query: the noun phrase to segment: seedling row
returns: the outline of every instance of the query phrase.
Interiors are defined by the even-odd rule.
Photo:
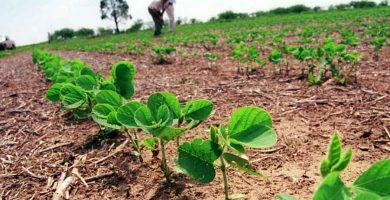
[[[247,148],[268,148],[274,146],[277,141],[277,135],[273,127],[272,116],[264,109],[254,106],[249,106],[238,108],[232,112],[228,122],[209,127],[208,138],[196,137],[189,141],[185,141],[180,138],[190,130],[202,131],[197,128],[213,114],[214,103],[207,99],[198,99],[180,103],[179,98],[170,92],[164,91],[151,94],[145,103],[133,99],[135,91],[134,79],[137,70],[131,62],[123,61],[113,64],[110,77],[104,77],[91,69],[85,62],[78,60],[63,60],[58,56],[45,51],[33,50],[33,60],[52,83],[46,94],[47,99],[60,105],[63,109],[72,113],[74,118],[82,120],[91,119],[99,125],[101,134],[117,132],[127,137],[134,154],[139,158],[139,162],[145,162],[143,158],[145,151],[159,149],[161,160],[160,167],[168,186],[173,185],[172,173],[179,173],[185,174],[198,182],[205,184],[212,182],[218,173],[222,173],[225,199],[246,198],[241,194],[230,194],[228,170],[233,169],[258,177],[261,182],[263,175],[252,166],[247,155]],[[336,132],[330,141],[327,159],[322,161],[319,168],[323,179],[313,195],[313,199],[385,199],[390,197],[390,159],[377,162],[370,167],[351,185],[346,185],[340,177],[340,173],[347,167],[352,157],[351,148],[342,152],[341,140]],[[166,147],[167,143],[175,143],[178,151],[174,163],[168,163],[166,156]],[[251,62],[257,62],[257,59],[252,57],[255,51],[242,45]],[[333,40],[328,44],[335,56],[338,48]],[[296,54],[302,54],[306,49],[296,48],[289,49]],[[278,199],[295,199],[287,194],[279,194]],[[140,138],[139,131],[146,133],[149,137]],[[156,53],[166,50],[155,47]],[[323,57],[330,56],[328,51]],[[212,55],[207,55],[212,59],[216,57]]]

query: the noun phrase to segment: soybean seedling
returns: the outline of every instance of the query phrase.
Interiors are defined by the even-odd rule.
[[[273,62],[274,68],[274,73],[276,74],[280,74],[281,68],[280,69],[280,65],[282,62],[283,56],[281,51],[276,49],[273,49],[271,53],[268,58],[268,59],[272,64]]]
[[[182,108],[176,96],[168,92],[153,93],[148,99],[147,105],[139,104],[135,106],[133,105],[125,105],[123,109],[119,108],[118,115],[122,116],[124,120],[119,120],[127,126],[136,126],[157,138],[160,145],[160,150],[162,155],[161,164],[161,168],[168,184],[171,184],[171,177],[172,172],[167,163],[165,150],[165,146],[168,142],[176,139],[179,145],[178,137],[185,132],[196,127],[210,116],[213,108],[213,105],[211,101],[203,99],[191,101],[187,102]]]
[[[156,58],[156,63],[159,64],[168,64],[171,62],[168,60],[168,56],[172,53],[176,51],[177,50],[173,47],[168,47],[158,46],[156,45],[152,47],[152,51],[154,54]]]
[[[263,109],[256,107],[241,107],[232,113],[227,129],[222,123],[218,129],[212,127],[210,130],[210,138],[205,140],[199,139],[194,139],[191,143],[186,142],[179,146],[179,155],[176,161],[177,170],[189,176],[196,181],[203,183],[208,183],[214,180],[215,176],[215,168],[219,168],[222,172],[223,178],[225,199],[229,200],[229,191],[227,171],[231,168],[236,168],[251,175],[260,176],[262,175],[254,169],[245,155],[246,152],[244,147],[261,148],[267,148],[273,146],[276,142],[276,134],[272,127],[272,120],[270,115]]]
[[[209,52],[204,55],[204,56],[209,62],[208,64],[210,69],[212,69],[214,67],[215,63],[215,60],[216,62],[219,58],[219,54],[214,52]]]
[[[374,45],[375,48],[374,49],[375,55],[374,53],[374,58],[375,60],[379,60],[379,52],[386,44],[386,37],[382,36],[376,36],[371,39],[371,44]]]
[[[322,161],[320,167],[320,173],[323,179],[319,186],[317,188],[312,198],[314,200],[323,200],[334,199],[347,200],[376,199],[387,199],[390,195],[390,159],[381,160],[372,165],[365,171],[350,185],[346,185],[339,175],[346,169],[352,158],[352,150],[349,148],[342,152],[342,146],[340,137],[338,132],[336,131],[330,141],[328,151],[327,158]],[[279,194],[278,198],[282,200],[291,200],[296,198],[286,194]]]
[[[134,93],[134,84],[135,68],[133,64],[129,62],[123,61],[115,64],[112,69],[112,79],[110,79],[109,83],[105,83],[105,90],[101,90],[97,92],[95,98],[96,104],[93,108],[92,114],[92,118],[101,126],[108,129],[114,130],[118,130],[126,133],[130,140],[134,149],[134,154],[139,157],[139,159],[142,163],[143,159],[141,153],[141,147],[138,140],[137,132],[136,130],[140,127],[134,126],[127,126],[122,123],[122,121],[133,120],[134,116],[124,116],[120,114],[121,109],[133,108],[134,107],[136,108],[141,104],[137,102],[128,102],[133,97]],[[133,134],[128,134],[130,130]]]

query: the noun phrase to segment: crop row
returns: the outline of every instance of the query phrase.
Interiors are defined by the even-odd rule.
[[[213,181],[216,175],[217,168],[223,175],[225,199],[229,199],[228,170],[234,168],[254,176],[262,176],[250,163],[245,148],[268,148],[274,145],[277,139],[273,124],[271,115],[264,109],[252,106],[238,108],[231,115],[227,124],[221,124],[217,127],[211,127],[208,139],[195,138],[191,141],[180,142],[180,136],[189,131],[196,128],[203,122],[208,119],[213,112],[213,103],[206,99],[201,99],[189,101],[182,105],[174,94],[167,92],[160,92],[151,94],[145,103],[132,100],[135,91],[134,80],[136,70],[132,63],[125,61],[119,62],[113,65],[110,77],[105,78],[100,74],[95,72],[83,62],[78,60],[63,60],[58,56],[45,51],[33,50],[33,60],[53,84],[46,92],[46,97],[53,102],[60,102],[63,108],[72,112],[75,118],[80,119],[92,118],[101,128],[102,132],[118,131],[126,136],[139,160],[143,163],[142,152],[145,148],[151,150],[160,147],[161,157],[161,169],[169,186],[172,181],[171,176],[173,172],[167,162],[165,151],[166,144],[173,141],[177,142],[178,154],[175,163],[176,173],[184,173],[196,181],[204,184]],[[390,196],[390,160],[380,161],[372,166],[356,180],[352,186],[345,186],[339,175],[347,166],[353,154],[350,149],[341,154],[341,140],[336,133],[331,141],[328,158],[321,163],[321,174],[324,178],[312,199],[361,199],[365,197],[374,197],[378,199]],[[139,129],[147,133],[152,137],[140,139],[137,134]],[[286,194],[281,194],[277,196],[282,199],[292,199],[293,197]]]

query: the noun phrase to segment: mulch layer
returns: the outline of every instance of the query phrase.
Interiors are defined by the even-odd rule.
[[[55,52],[65,59],[80,59],[87,62],[95,70],[108,77],[112,64],[122,60],[130,60],[136,65],[136,99],[144,102],[151,93],[161,91],[170,91],[176,94],[182,102],[200,98],[208,98],[215,103],[215,114],[199,127],[183,136],[182,141],[198,137],[207,137],[209,126],[228,122],[230,114],[239,106],[254,105],[262,107],[272,114],[278,137],[277,145],[271,149],[248,149],[248,155],[253,165],[264,174],[263,178],[252,177],[235,170],[229,170],[230,194],[243,193],[250,199],[275,199],[275,193],[290,193],[302,199],[309,199],[321,179],[318,167],[327,150],[327,145],[334,129],[340,130],[344,146],[351,147],[354,153],[352,162],[343,174],[343,179],[350,183],[371,164],[390,155],[390,48],[386,47],[382,52],[379,61],[374,61],[368,51],[359,65],[359,72],[357,82],[341,86],[330,80],[325,82],[322,86],[311,86],[304,80],[299,79],[299,63],[293,63],[295,70],[289,75],[273,75],[271,66],[250,75],[237,75],[236,70],[236,63],[229,58],[230,51],[216,50],[220,55],[221,59],[211,65],[203,58],[172,58],[173,63],[168,65],[154,65],[150,54],[140,55],[88,52]],[[40,70],[31,62],[31,53],[27,52],[0,59],[0,199],[51,199],[60,178],[77,160],[79,173],[86,181],[86,185],[79,180],[73,183],[68,195],[70,199],[219,199],[223,198],[222,175],[218,172],[215,181],[205,185],[194,182],[184,175],[174,174],[174,186],[167,187],[159,167],[160,160],[149,151],[144,151],[145,162],[141,163],[133,154],[131,146],[127,145],[123,151],[102,162],[96,162],[113,152],[127,138],[123,135],[117,134],[101,135],[98,127],[92,120],[75,120],[57,104],[50,103],[45,97],[45,91],[50,85]],[[169,163],[172,167],[177,154],[175,143],[171,142],[167,147]],[[147,137],[145,133],[140,133],[140,137]]]

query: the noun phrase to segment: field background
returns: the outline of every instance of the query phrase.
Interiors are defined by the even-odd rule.
[[[209,126],[227,122],[232,111],[240,106],[253,105],[263,107],[272,114],[279,141],[274,148],[266,150],[249,150],[248,155],[253,165],[264,174],[264,178],[255,178],[233,170],[229,171],[231,193],[243,193],[250,199],[275,199],[275,195],[282,192],[292,194],[302,199],[309,199],[321,179],[318,171],[319,163],[326,153],[328,142],[335,128],[340,131],[345,145],[351,147],[354,153],[352,162],[342,176],[350,183],[372,163],[389,157],[390,153],[390,91],[390,49],[388,44],[376,54],[370,42],[370,31],[379,29],[376,25],[382,26],[389,37],[390,8],[371,9],[268,16],[228,22],[218,22],[178,26],[176,33],[165,33],[161,38],[153,39],[151,30],[132,33],[86,39],[82,38],[22,47],[15,50],[0,53],[0,119],[0,175],[0,194],[7,199],[46,199],[52,197],[53,189],[47,178],[56,180],[77,155],[85,155],[85,165],[79,171],[86,178],[102,173],[113,172],[111,176],[91,182],[88,188],[78,182],[70,192],[71,199],[217,199],[223,196],[221,174],[209,185],[198,184],[183,175],[174,175],[176,185],[172,188],[164,187],[162,174],[159,168],[159,161],[152,157],[151,153],[145,151],[145,163],[140,163],[131,153],[131,147],[127,147],[124,152],[98,165],[91,165],[92,162],[107,155],[126,138],[121,135],[112,135],[104,139],[98,134],[99,128],[92,120],[79,121],[72,118],[58,106],[47,101],[45,93],[50,84],[39,69],[31,61],[31,48],[45,49],[59,55],[64,59],[79,59],[85,61],[96,71],[108,77],[112,65],[121,60],[129,60],[136,65],[136,99],[143,101],[153,92],[170,91],[176,94],[181,102],[201,98],[208,98],[214,102],[216,112],[206,123],[183,137],[183,141],[197,137],[207,137]],[[363,56],[358,64],[357,81],[341,85],[328,77],[321,86],[313,86],[299,76],[302,63],[289,56],[284,59],[292,68],[291,73],[274,75],[272,63],[256,69],[254,73],[237,74],[237,61],[232,59],[231,53],[235,46],[241,42],[259,47],[262,60],[266,60],[272,49],[278,48],[280,44],[319,46],[328,35],[340,43],[344,40],[341,35],[343,27],[351,30],[361,39],[358,46],[347,46],[347,50],[360,52]],[[164,65],[155,64],[151,47],[155,45],[176,47],[176,52],[168,57],[172,63]],[[302,43],[299,33],[313,29],[312,41],[306,44]],[[176,154],[175,143],[168,145],[169,163],[172,167]],[[217,53],[220,57],[215,61],[208,60],[202,56],[209,52]],[[59,148],[48,151],[42,150],[57,144],[67,144]],[[30,176],[25,169],[35,173],[38,177]],[[282,42],[274,39],[282,37]]]

